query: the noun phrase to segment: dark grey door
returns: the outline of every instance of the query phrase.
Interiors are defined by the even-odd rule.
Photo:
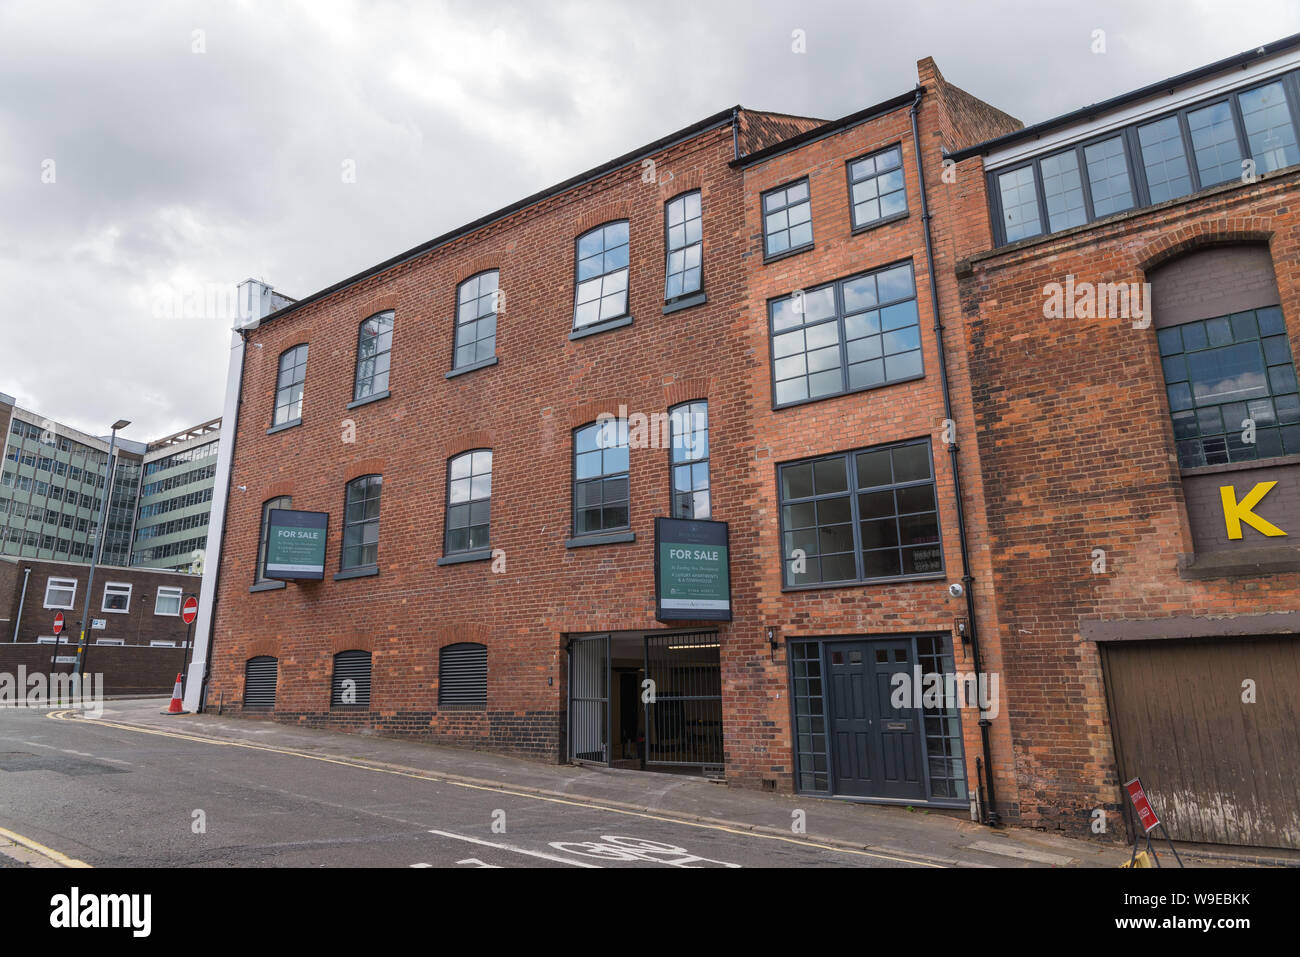
[[[917,708],[895,709],[891,703],[891,675],[903,672],[911,681],[913,660],[911,640],[829,643],[826,647],[830,680],[829,684],[834,794],[903,799],[922,799],[926,797],[921,761],[921,717]]]
[[[572,639],[569,648],[569,755],[571,761],[608,765],[610,760],[609,743],[610,711],[609,706],[610,666],[609,635],[597,635]]]

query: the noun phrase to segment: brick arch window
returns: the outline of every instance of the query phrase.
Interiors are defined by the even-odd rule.
[[[665,302],[673,303],[702,293],[702,218],[701,193],[699,189],[680,194],[665,204],[665,238],[666,256],[665,283]]]
[[[373,567],[377,565],[377,553],[379,530],[380,497],[383,479],[381,475],[371,474],[354,479],[346,484],[341,559],[341,570],[346,571]]]
[[[580,236],[576,242],[576,281],[574,323],[575,330],[626,317],[628,313],[629,225],[628,220],[620,220],[600,226]]]
[[[1202,248],[1162,264],[1150,273],[1153,320],[1180,467],[1193,468],[1300,454],[1300,389],[1268,248],[1257,244]]]
[[[395,315],[393,309],[372,315],[359,325],[354,384],[354,402],[386,393],[389,387],[390,363]]]
[[[443,647],[439,653],[439,683],[438,702],[440,707],[449,706],[486,708],[488,663],[486,646],[478,643],[458,643]]]
[[[573,533],[575,537],[630,528],[630,460],[627,419],[608,418],[596,421],[574,431]]]
[[[302,415],[305,372],[308,355],[308,344],[302,343],[291,347],[282,353],[279,362],[272,427],[285,425],[299,421]]]
[[[453,457],[448,464],[448,490],[445,529],[445,553],[449,554],[481,551],[488,548],[489,543],[493,453],[491,449],[476,449]]]
[[[331,682],[331,708],[344,708],[349,707],[368,708],[370,704],[372,664],[372,656],[369,651],[353,649],[339,652],[334,655]]]
[[[257,560],[255,571],[255,583],[261,583],[269,580],[265,577],[265,564],[267,552],[270,525],[269,518],[270,512],[274,509],[289,509],[293,506],[291,496],[279,496],[267,500],[262,504]]]
[[[707,401],[697,400],[679,404],[669,410],[671,487],[672,491],[671,513],[674,518],[695,519],[709,519],[711,514],[711,498],[709,468],[709,433]]]
[[[453,370],[466,369],[490,362],[495,356],[498,314],[502,305],[502,295],[499,285],[499,270],[492,269],[481,272],[460,283],[458,287]]]

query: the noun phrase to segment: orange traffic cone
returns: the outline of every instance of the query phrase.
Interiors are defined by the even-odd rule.
[[[182,687],[182,674],[178,673],[175,683],[172,698],[168,710],[162,714],[174,715],[188,713],[183,710],[182,699],[183,694]]]

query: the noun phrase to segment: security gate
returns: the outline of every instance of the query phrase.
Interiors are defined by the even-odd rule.
[[[644,697],[646,738],[644,761],[646,765],[697,766],[721,766],[723,762],[722,709],[719,649],[719,637],[716,632],[645,636],[645,677],[649,683]]]
[[[571,761],[609,765],[610,720],[609,697],[610,671],[610,637],[606,634],[571,639],[569,646],[569,757]]]

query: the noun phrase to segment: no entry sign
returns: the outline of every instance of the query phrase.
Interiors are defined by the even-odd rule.
[[[1143,788],[1139,778],[1135,778],[1125,784],[1126,790],[1134,806],[1144,833],[1148,833],[1160,824],[1159,820]]]
[[[53,625],[53,631],[56,636],[60,635],[64,627],[64,617],[61,612],[57,612],[54,618]]]
[[[185,624],[192,624],[196,619],[198,612],[198,603],[197,599],[193,597],[188,597],[184,603],[181,616]]]

